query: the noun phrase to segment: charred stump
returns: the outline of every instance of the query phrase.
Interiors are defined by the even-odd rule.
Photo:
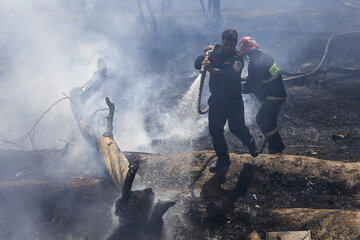
[[[154,240],[161,239],[163,224],[162,217],[169,208],[176,204],[172,201],[163,201],[159,200],[154,206],[154,194],[151,188],[138,191],[130,191],[127,197],[124,196],[117,200],[115,213],[119,218],[119,225],[107,239],[108,240],[133,239],[135,240],[140,239]]]

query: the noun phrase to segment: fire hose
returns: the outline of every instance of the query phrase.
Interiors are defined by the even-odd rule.
[[[343,74],[360,74],[360,68],[350,68],[331,66],[327,66],[327,68],[323,70],[319,70],[324,64],[327,57],[330,45],[333,40],[338,37],[346,35],[353,35],[360,34],[360,32],[356,31],[350,31],[352,32],[337,33],[330,36],[327,42],[323,56],[319,64],[311,71],[306,72],[302,73],[291,73],[283,71],[282,72],[283,75],[290,76],[282,80],[286,81],[303,78],[312,75],[320,73],[329,72],[331,72]]]
[[[209,107],[208,105],[205,109],[201,109],[201,100],[202,92],[205,80],[206,74],[206,69],[204,65],[201,66],[200,75],[201,75],[199,91],[198,95],[197,104],[198,113],[201,114],[205,114],[209,111]],[[209,57],[212,52],[213,52],[215,45],[212,45],[212,48],[209,50],[205,52],[204,59],[210,58]]]
[[[345,74],[360,75],[360,68],[351,68],[332,66],[328,65],[325,69],[321,70],[319,69],[323,66],[328,55],[330,45],[333,40],[338,37],[346,35],[360,35],[360,32],[356,31],[349,31],[351,32],[338,33],[331,35],[328,40],[325,49],[323,56],[319,64],[311,71],[300,73],[293,73],[282,71],[282,74],[289,77],[282,79],[286,81],[304,78],[312,75],[319,74],[327,72],[332,72],[341,74]],[[202,65],[200,72],[201,76],[200,84],[197,102],[197,108],[199,114],[206,114],[209,110],[209,105],[205,109],[201,109],[201,99],[203,87],[205,81],[206,71],[205,66]],[[208,58],[210,53],[213,51],[213,48],[205,53],[205,58]]]

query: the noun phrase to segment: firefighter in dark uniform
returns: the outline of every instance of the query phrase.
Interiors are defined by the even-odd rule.
[[[249,151],[252,156],[257,156],[255,141],[245,124],[244,113],[244,106],[241,91],[241,73],[243,66],[243,60],[242,56],[239,52],[235,51],[238,35],[235,30],[229,29],[222,32],[222,45],[217,44],[205,47],[205,52],[210,49],[213,49],[207,58],[203,55],[197,57],[195,61],[195,68],[200,70],[201,66],[204,65],[206,70],[210,72],[209,86],[211,95],[208,101],[209,107],[209,113],[208,117],[209,125],[209,132],[212,138],[214,149],[218,157],[217,163],[210,167],[210,171],[214,171],[230,165],[230,160],[228,152],[228,148],[224,136],[224,127],[227,120],[228,122],[230,131],[243,142],[242,143],[249,148]]]
[[[258,100],[262,102],[262,105],[256,117],[256,121],[262,132],[267,140],[270,154],[277,153],[281,153],[285,147],[277,127],[277,121],[281,105],[285,102],[287,95],[285,91],[282,76],[280,71],[272,57],[268,54],[260,49],[256,42],[253,38],[246,36],[241,39],[239,45],[241,55],[242,54],[250,59],[248,67],[248,76],[245,83],[243,83],[242,92],[245,93],[254,93]]]

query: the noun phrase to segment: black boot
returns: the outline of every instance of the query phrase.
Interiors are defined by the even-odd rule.
[[[249,152],[252,157],[254,157],[258,156],[259,153],[258,153],[256,145],[254,138],[255,137],[252,137],[249,142],[248,146]]]
[[[285,148],[285,147],[283,143],[282,139],[279,133],[275,133],[275,134],[267,138],[268,143],[269,151],[270,154],[281,153]]]
[[[228,167],[231,163],[232,162],[228,159],[224,160],[219,159],[215,162],[217,163],[212,164],[209,168],[210,173],[211,172],[215,172],[221,169]]]

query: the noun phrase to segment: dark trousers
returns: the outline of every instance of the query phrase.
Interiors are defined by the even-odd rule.
[[[262,105],[256,117],[256,121],[260,129],[266,138],[268,142],[269,152],[272,153],[276,152],[280,152],[284,149],[284,145],[281,137],[279,132],[277,128],[277,120],[279,115],[280,109],[282,103],[278,103],[266,100],[265,100]]]
[[[244,112],[244,106],[242,98],[240,97],[232,99],[222,99],[216,96],[211,96],[208,101],[209,109],[209,113],[208,117],[209,125],[209,132],[212,138],[214,149],[218,157],[219,161],[224,161],[229,160],[228,148],[224,136],[224,127],[227,120],[229,126],[230,132],[240,139],[244,146],[248,146],[249,142],[252,137],[248,129],[245,125]]]

